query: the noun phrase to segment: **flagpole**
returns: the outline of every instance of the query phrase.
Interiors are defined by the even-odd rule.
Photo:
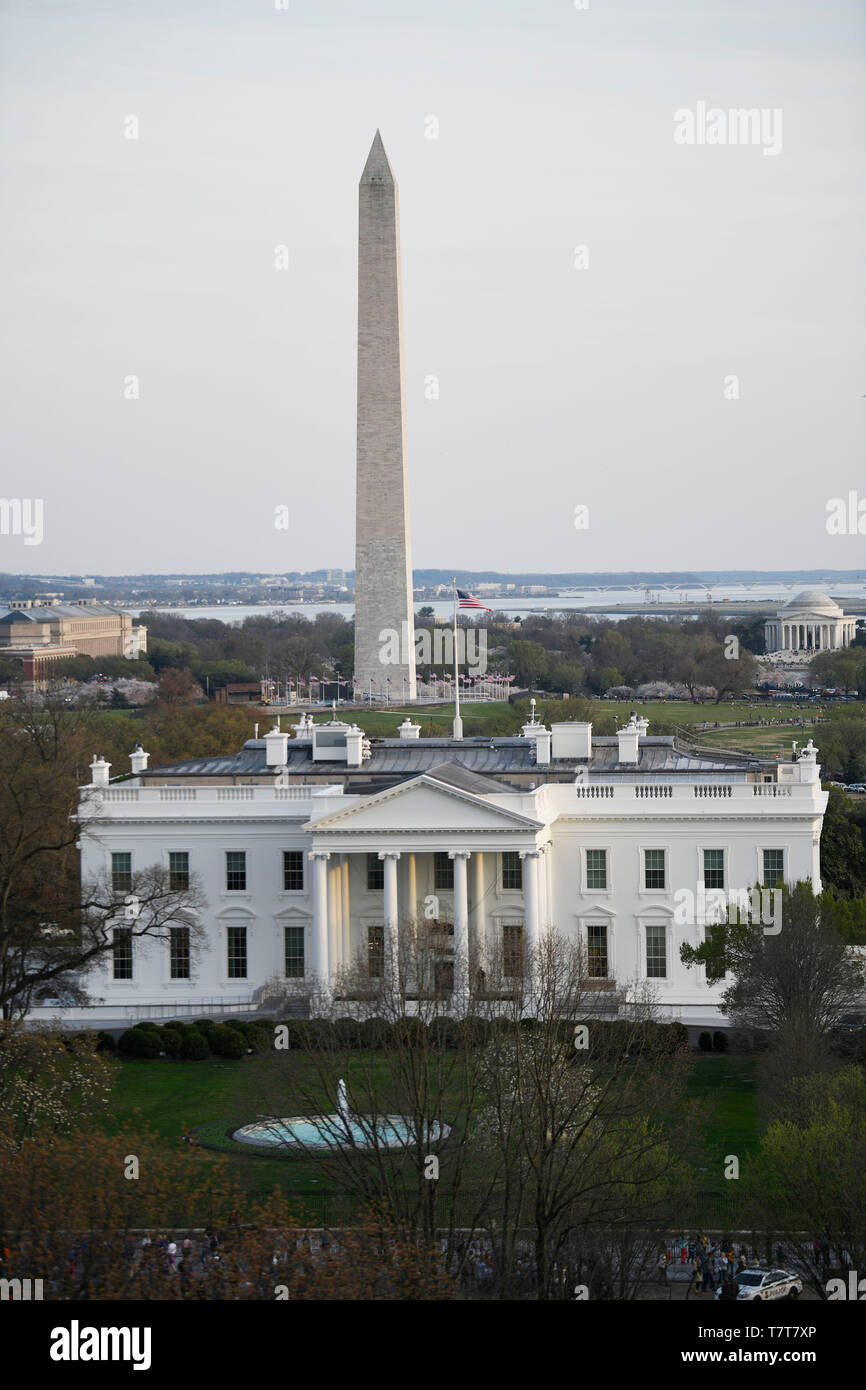
[[[454,647],[455,695],[455,715],[453,723],[453,739],[462,740],[463,734],[459,700],[459,667],[458,644],[456,575],[453,579],[453,613]]]

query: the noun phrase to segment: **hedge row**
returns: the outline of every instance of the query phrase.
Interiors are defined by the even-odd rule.
[[[388,1050],[409,1046],[455,1049],[484,1046],[494,1035],[507,1036],[538,1029],[537,1021],[530,1018],[519,1020],[470,1017],[460,1020],[442,1017],[426,1022],[415,1017],[405,1017],[393,1022],[384,1019],[286,1020],[288,1049],[301,1051]],[[230,1019],[221,1024],[203,1018],[193,1023],[173,1021],[160,1025],[143,1021],[121,1035],[116,1047],[122,1057],[153,1058],[164,1056],[186,1060],[203,1060],[212,1055],[230,1059],[269,1052],[274,1045],[276,1021],[269,1019],[246,1021]],[[667,1056],[684,1049],[688,1042],[688,1030],[681,1024],[586,1021],[588,1055],[609,1060],[626,1055],[634,1057]],[[574,1047],[576,1022],[562,1019],[556,1026],[561,1043]],[[114,1048],[112,1036],[101,1032],[99,1040],[100,1047]]]
[[[212,1055],[236,1061],[251,1052],[257,1054],[268,1052],[272,1048],[274,1024],[272,1020],[257,1019],[253,1022],[231,1019],[219,1024],[208,1018],[193,1022],[171,1021],[161,1026],[152,1022],[140,1023],[123,1033],[115,1044],[122,1057],[152,1059],[165,1055],[170,1058],[191,1061],[205,1060]],[[99,1046],[107,1051],[116,1047],[111,1035],[103,1032],[98,1035]]]

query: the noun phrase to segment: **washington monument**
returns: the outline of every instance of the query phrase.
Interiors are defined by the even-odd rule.
[[[355,617],[355,679],[361,691],[396,701],[416,698],[410,523],[406,445],[398,200],[397,186],[378,130],[359,183],[358,329]],[[394,653],[393,633],[399,640],[401,665],[382,659],[382,653]]]

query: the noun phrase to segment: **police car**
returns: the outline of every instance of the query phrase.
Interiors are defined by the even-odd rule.
[[[770,1270],[746,1269],[736,1275],[737,1300],[764,1300],[784,1298],[797,1298],[803,1290],[802,1280],[796,1273],[779,1269]]]

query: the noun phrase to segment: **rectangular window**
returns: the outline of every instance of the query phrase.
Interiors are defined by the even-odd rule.
[[[183,892],[189,890],[189,852],[169,852],[169,889],[173,892]]]
[[[171,927],[170,932],[170,978],[188,980],[190,976],[190,929],[186,927]]]
[[[367,858],[367,887],[368,891],[377,891],[384,890],[384,862],[378,859],[377,853],[368,853]]]
[[[304,927],[293,926],[284,928],[285,972],[285,978],[303,978],[305,973],[305,960]]]
[[[228,926],[227,931],[227,974],[229,979],[245,979],[247,975],[247,928],[243,926]]]
[[[503,973],[506,978],[518,979],[523,977],[524,971],[524,954],[523,937],[524,931],[522,922],[521,923],[503,924],[502,932],[503,946]]]
[[[603,849],[586,849],[586,875],[587,881],[586,885],[588,889],[607,889],[607,851]]]
[[[453,891],[454,883],[454,873],[453,862],[446,852],[436,852],[434,856],[434,887],[438,890]]]
[[[118,980],[131,980],[133,976],[133,937],[131,928],[113,928],[113,979]]]
[[[454,989],[454,962],[447,960],[436,960],[434,964],[434,985],[435,993],[440,997],[452,994]]]
[[[724,878],[724,852],[720,849],[704,849],[703,854],[703,881],[706,889],[724,889],[725,885]]]
[[[646,974],[648,978],[665,978],[667,973],[666,968],[666,928],[662,925],[646,925]]]
[[[382,978],[384,974],[384,927],[381,923],[367,927],[368,949],[368,969],[370,978]]]
[[[226,855],[226,891],[244,891],[247,885],[246,864],[246,851],[228,851]]]
[[[299,850],[283,851],[283,886],[285,891],[304,891],[304,852]]]
[[[784,851],[780,849],[763,849],[763,887],[774,888],[783,883],[784,869]]]
[[[116,852],[111,855],[112,888],[115,893],[130,893],[132,889],[132,870],[131,863],[132,857],[130,852]]]
[[[588,973],[590,978],[608,978],[608,949],[607,926],[603,925],[588,925],[587,930],[588,958]]]
[[[506,890],[523,890],[522,862],[517,852],[503,852],[502,857],[502,888]]]
[[[649,849],[644,851],[645,859],[645,889],[664,889],[666,885],[665,880],[665,851],[660,849]]]

